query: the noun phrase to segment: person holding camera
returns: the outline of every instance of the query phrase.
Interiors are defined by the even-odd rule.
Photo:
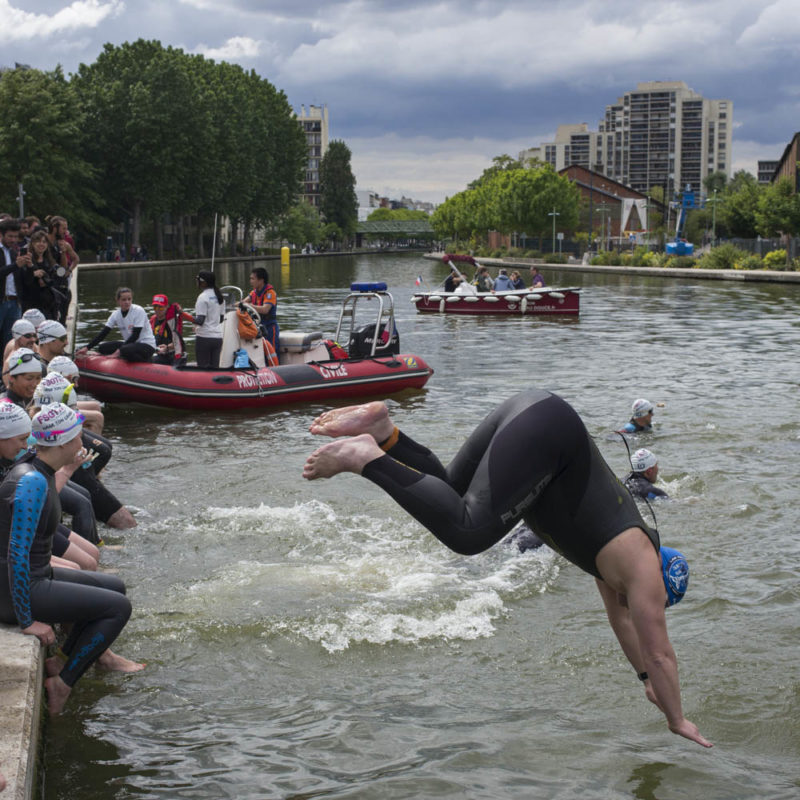
[[[17,262],[20,267],[21,288],[20,301],[23,312],[32,308],[39,308],[47,319],[59,319],[61,307],[65,304],[66,297],[54,287],[57,266],[53,259],[47,234],[44,230],[38,230],[32,234],[27,248],[20,251],[20,257]]]

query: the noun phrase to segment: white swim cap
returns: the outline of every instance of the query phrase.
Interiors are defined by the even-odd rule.
[[[33,402],[35,406],[42,407],[57,403],[63,403],[74,408],[77,404],[77,398],[73,390],[72,384],[62,375],[57,372],[52,372],[43,378],[35,389],[33,396]]]
[[[32,433],[37,445],[50,446],[58,446],[69,442],[82,433],[83,416],[61,403],[54,403],[45,407],[34,416],[32,422]]]
[[[634,419],[642,417],[654,411],[654,407],[652,403],[645,399],[636,399],[632,405],[632,415]]]
[[[42,367],[42,363],[37,354],[28,348],[19,348],[11,353],[7,361],[5,373],[12,376],[26,373],[41,372]]]
[[[29,309],[23,313],[22,318],[30,321],[36,328],[40,324],[46,319],[44,314],[39,309],[33,308]]]
[[[40,343],[46,343],[60,338],[67,335],[66,329],[62,324],[55,320],[44,320],[36,329]]]
[[[67,377],[79,376],[79,369],[73,360],[67,356],[60,355],[55,357],[47,364],[49,374],[55,372]]]
[[[631,458],[631,464],[634,472],[643,472],[657,465],[657,459],[653,453],[647,449],[641,448],[634,453]]]
[[[4,440],[23,435],[29,435],[31,431],[31,419],[25,410],[16,404],[6,400],[7,401],[0,401],[0,439]]]
[[[14,322],[11,331],[13,339],[19,338],[20,336],[34,334],[36,331],[35,325],[29,320],[22,318]]]

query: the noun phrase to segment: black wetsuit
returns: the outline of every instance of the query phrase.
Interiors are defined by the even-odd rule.
[[[624,483],[634,497],[642,499],[649,500],[660,498],[668,498],[668,494],[663,490],[656,486],[643,475],[639,473],[632,472],[625,478]]]
[[[0,621],[26,628],[35,621],[46,623],[74,623],[62,650],[67,659],[59,677],[72,687],[83,673],[113,642],[128,620],[131,610],[123,582],[115,576],[72,569],[50,568],[53,535],[58,527],[61,511],[52,468],[30,455],[14,465],[0,486]]]
[[[81,433],[83,446],[88,449],[99,453],[98,457],[86,468],[80,467],[74,471],[71,480],[89,493],[94,513],[97,519],[106,523],[115,512],[122,508],[122,504],[111,491],[106,488],[97,475],[109,461],[112,454],[112,444],[105,436],[86,430]]]
[[[606,464],[577,413],[563,399],[543,390],[528,390],[504,402],[478,426],[446,469],[431,451],[399,432],[397,443],[387,449],[387,454],[366,464],[361,474],[382,488],[447,546],[461,554],[474,554],[490,548],[523,519],[543,541],[586,572],[600,578],[594,559],[605,544],[631,526],[641,528],[659,550],[658,533],[645,524],[630,494]]]

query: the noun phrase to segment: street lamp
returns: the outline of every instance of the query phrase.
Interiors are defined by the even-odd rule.
[[[553,217],[552,236],[552,252],[555,253],[556,230],[556,218],[561,213],[556,211],[556,207],[554,205],[553,209],[554,210],[547,215]]]
[[[715,245],[715,231],[716,215],[717,193],[717,189],[714,189],[712,203],[713,201],[712,212],[712,235],[711,244],[712,250]]]
[[[23,188],[23,183],[19,181],[18,185],[18,189],[19,193],[17,198],[16,198],[19,204],[19,214],[20,218],[24,218],[24,197],[26,193]]]

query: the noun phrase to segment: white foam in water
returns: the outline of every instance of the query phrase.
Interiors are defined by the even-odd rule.
[[[506,603],[547,590],[558,575],[558,558],[547,548],[520,554],[515,547],[496,547],[479,556],[465,557],[452,553],[415,522],[398,511],[397,516],[341,515],[330,505],[314,500],[289,507],[213,508],[203,511],[204,523],[234,542],[255,533],[261,540],[259,547],[244,546],[253,557],[230,562],[190,586],[184,601],[196,611],[198,603],[219,622],[227,620],[266,625],[266,633],[289,634],[315,642],[332,653],[359,644],[416,643],[431,639],[468,640],[491,636],[495,631],[494,622],[506,612]],[[183,605],[179,597],[172,607]]]

